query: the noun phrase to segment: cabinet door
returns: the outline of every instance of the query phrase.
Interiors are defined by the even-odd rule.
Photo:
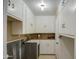
[[[27,7],[27,33],[33,33],[34,27],[33,29],[34,23],[34,16],[31,10]]]
[[[75,32],[76,24],[76,14],[75,10],[70,9],[68,6],[65,6],[62,10],[61,12],[60,10],[59,19],[59,33],[60,33],[71,36],[75,36]]]
[[[25,34],[29,33],[33,33],[34,31],[34,15],[33,14],[26,4],[24,2],[23,6],[24,4],[23,9],[23,33]]]
[[[23,1],[22,0],[18,0],[17,3],[16,7],[17,5],[16,9],[17,8],[16,16],[22,21],[23,21]]]
[[[75,35],[76,22],[76,16],[75,18],[76,15],[75,10],[71,10],[70,8],[66,7],[64,8],[63,17],[65,28],[63,29],[65,29],[64,33],[67,34],[71,35]]]
[[[10,16],[17,18],[17,1],[19,0],[8,0],[8,9],[7,10]]]
[[[21,21],[22,21],[22,16],[23,18],[22,13],[22,8],[23,10],[22,5],[22,0],[8,0],[8,7],[7,12],[8,10],[8,15],[13,17]]]
[[[65,26],[65,22],[63,18],[64,18],[63,15],[63,11],[62,8],[58,16],[58,20],[57,18],[59,25],[58,23],[59,29],[59,33],[64,33],[65,35],[65,28],[66,30]]]
[[[55,54],[55,40],[41,40],[40,43],[40,54]]]
[[[54,33],[55,29],[55,16],[36,16],[36,32],[39,33]]]

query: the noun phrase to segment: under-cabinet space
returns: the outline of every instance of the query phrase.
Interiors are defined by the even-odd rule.
[[[7,16],[7,20],[8,28],[8,32],[10,29],[10,33],[13,34],[22,34],[22,21],[18,21],[18,20],[10,16]]]
[[[14,22],[12,22],[12,34],[22,34],[22,30],[23,32],[22,27],[22,22],[18,21]]]
[[[21,34],[22,32],[22,22],[17,20],[18,19],[12,18],[14,17],[7,16],[7,39],[8,43],[10,41],[16,40],[14,39],[13,38],[13,34]]]
[[[7,21],[7,41],[11,41],[12,37],[11,34],[12,36],[12,30],[11,25],[12,27],[12,22],[11,21]]]

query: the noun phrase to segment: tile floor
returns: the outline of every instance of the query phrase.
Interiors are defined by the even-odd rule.
[[[40,54],[39,59],[56,59],[56,55],[41,55]]]

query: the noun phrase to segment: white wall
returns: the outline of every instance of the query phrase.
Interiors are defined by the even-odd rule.
[[[57,17],[53,16],[35,16],[36,22],[36,32],[39,33],[55,33],[55,21],[56,19],[55,18]]]

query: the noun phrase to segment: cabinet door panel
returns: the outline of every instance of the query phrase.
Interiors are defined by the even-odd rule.
[[[9,0],[8,2],[8,6],[7,10],[10,16],[12,16],[16,18],[21,21],[22,21],[23,15],[22,17],[23,13],[22,15],[23,11],[22,9],[24,8],[22,8],[23,4],[22,5],[22,0]]]
[[[61,10],[59,16],[58,14],[59,20],[59,33],[65,34],[68,35],[75,35],[76,22],[76,14],[75,10],[71,10],[68,6],[65,6],[62,10],[61,8],[62,12]]]

